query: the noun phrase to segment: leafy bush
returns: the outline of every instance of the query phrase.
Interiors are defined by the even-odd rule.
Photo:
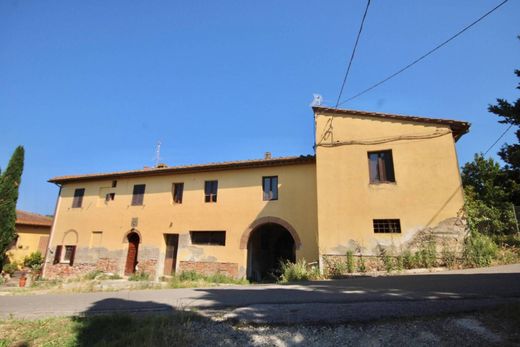
[[[3,271],[11,276],[18,270],[18,263],[17,262],[13,262],[4,264],[2,269]]]
[[[297,281],[301,281],[314,280],[319,278],[319,270],[316,266],[311,266],[304,260],[300,260],[295,263],[288,261],[281,263],[282,274],[280,277],[280,282],[284,283]]]
[[[414,257],[411,252],[410,250],[405,250],[402,255],[403,263],[403,267],[406,269],[413,269],[415,265]]]
[[[379,247],[379,257],[385,270],[389,273],[394,270],[394,264],[393,259],[389,256],[387,252],[383,247]]]
[[[398,272],[399,270],[399,272],[403,271],[404,267],[404,259],[402,255],[398,255],[395,259],[395,266]]]
[[[149,281],[150,279],[150,274],[146,273],[141,271],[142,272],[137,272],[129,276],[128,280],[131,281]]]
[[[423,246],[423,248],[416,252],[414,256],[415,267],[419,267],[430,268],[436,265],[437,261],[436,260],[437,256],[436,251],[436,246],[435,242],[426,242]]]
[[[346,262],[345,262],[341,260],[327,259],[325,260],[326,266],[326,271],[327,277],[334,278],[336,278],[342,276],[345,272],[347,267]]]
[[[365,261],[362,255],[360,255],[359,259],[358,257],[357,267],[357,271],[363,273],[367,272],[366,271]]]
[[[191,270],[189,271],[183,271],[179,276],[179,280],[184,281],[195,281],[199,280],[203,278],[203,275],[195,271]]]
[[[33,268],[31,269],[40,268],[43,264],[44,260],[42,254],[39,252],[41,251],[37,251],[32,253],[24,258],[23,263],[24,267]]]
[[[441,254],[441,260],[444,265],[449,268],[454,268],[456,261],[456,252],[452,249],[446,244],[444,244],[443,247]]]
[[[495,258],[497,254],[498,248],[497,246],[490,237],[482,234],[473,232],[469,236],[465,241],[464,250],[464,260],[466,265],[474,267],[489,266]]]
[[[346,254],[346,268],[348,273],[353,273],[354,271],[354,259],[353,252],[351,251],[347,251]]]

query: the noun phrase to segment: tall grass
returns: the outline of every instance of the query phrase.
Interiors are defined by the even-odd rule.
[[[284,283],[301,281],[314,280],[319,279],[320,277],[319,269],[315,266],[310,266],[306,261],[302,259],[294,263],[289,261],[283,262],[281,264],[282,275],[280,277],[279,282]]]

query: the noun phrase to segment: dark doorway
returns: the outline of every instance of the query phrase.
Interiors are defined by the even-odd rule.
[[[275,223],[267,223],[256,228],[251,234],[248,243],[248,266],[247,275],[249,280],[254,281],[272,281],[277,279],[281,273],[281,263],[286,261],[295,262],[295,242],[289,231],[280,225]]]
[[[140,240],[139,235],[135,232],[130,232],[127,237],[129,245],[128,246],[128,250],[125,268],[125,275],[130,275],[134,273],[137,265],[138,248]]]
[[[164,268],[164,275],[168,276],[175,273],[176,265],[176,261],[178,246],[179,234],[165,234],[166,250]]]

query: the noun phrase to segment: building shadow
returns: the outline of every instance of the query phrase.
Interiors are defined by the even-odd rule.
[[[197,313],[186,309],[152,301],[135,301],[116,298],[110,298],[96,302],[79,316],[73,317],[74,325],[74,332],[76,337],[75,346],[177,346],[207,346],[217,341],[221,341],[223,337],[234,338],[241,340],[248,339],[243,334],[234,329],[232,325],[224,324],[219,325],[218,329],[208,329],[208,327],[217,324],[212,320]],[[204,329],[204,334],[200,334],[201,329]]]

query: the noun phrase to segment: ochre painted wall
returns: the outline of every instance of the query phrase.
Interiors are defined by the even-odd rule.
[[[394,246],[397,251],[419,231],[429,227],[435,227],[442,221],[456,217],[463,206],[463,195],[453,136],[448,126],[334,114],[331,128],[331,114],[318,114],[316,116],[316,141],[318,145],[316,155],[319,245],[320,255],[333,254],[344,255],[346,251],[359,249],[363,254],[377,254],[377,245]],[[396,183],[369,184],[369,174],[368,151],[392,150]],[[373,229],[373,219],[400,219],[402,234],[374,234]],[[345,145],[326,147],[339,142]],[[407,140],[395,140],[404,136]],[[410,136],[423,138],[409,139]]]
[[[16,233],[18,234],[18,238],[16,244],[7,252],[10,262],[15,261],[21,263],[25,257],[39,250],[40,241],[42,237],[48,237],[50,233],[50,227],[45,227],[16,224]]]
[[[138,218],[138,224],[135,228],[142,237],[139,247],[139,254],[148,258],[156,258],[155,272],[157,276],[162,275],[166,247],[164,234],[179,234],[179,251],[177,257],[177,265],[181,261],[199,261],[233,263],[238,264],[238,276],[245,276],[247,261],[247,250],[239,248],[241,237],[251,224],[260,218],[268,216],[281,218],[295,229],[302,243],[302,247],[296,251],[297,258],[304,258],[310,261],[318,261],[315,165],[313,163],[263,168],[253,168],[210,172],[118,179],[116,188],[111,188],[112,180],[83,182],[64,185],[61,190],[50,249],[55,250],[57,245],[78,245],[74,265],[93,264],[98,257],[110,257],[120,259],[118,266],[121,274],[128,247],[126,236],[131,230],[132,218]],[[208,231],[226,230],[226,246],[203,246],[190,244],[189,230]],[[262,176],[278,176],[279,188],[279,199],[275,201],[263,201]],[[218,203],[204,203],[204,184],[205,180],[218,180]],[[143,206],[131,206],[132,192],[134,184],[147,184]],[[174,182],[184,182],[184,192],[182,204],[173,204],[172,187]],[[86,188],[82,208],[72,208],[73,195],[76,188]],[[105,203],[105,194],[115,192],[115,200]],[[47,256],[47,266],[51,267],[54,255]],[[101,231],[102,235],[91,233]]]

